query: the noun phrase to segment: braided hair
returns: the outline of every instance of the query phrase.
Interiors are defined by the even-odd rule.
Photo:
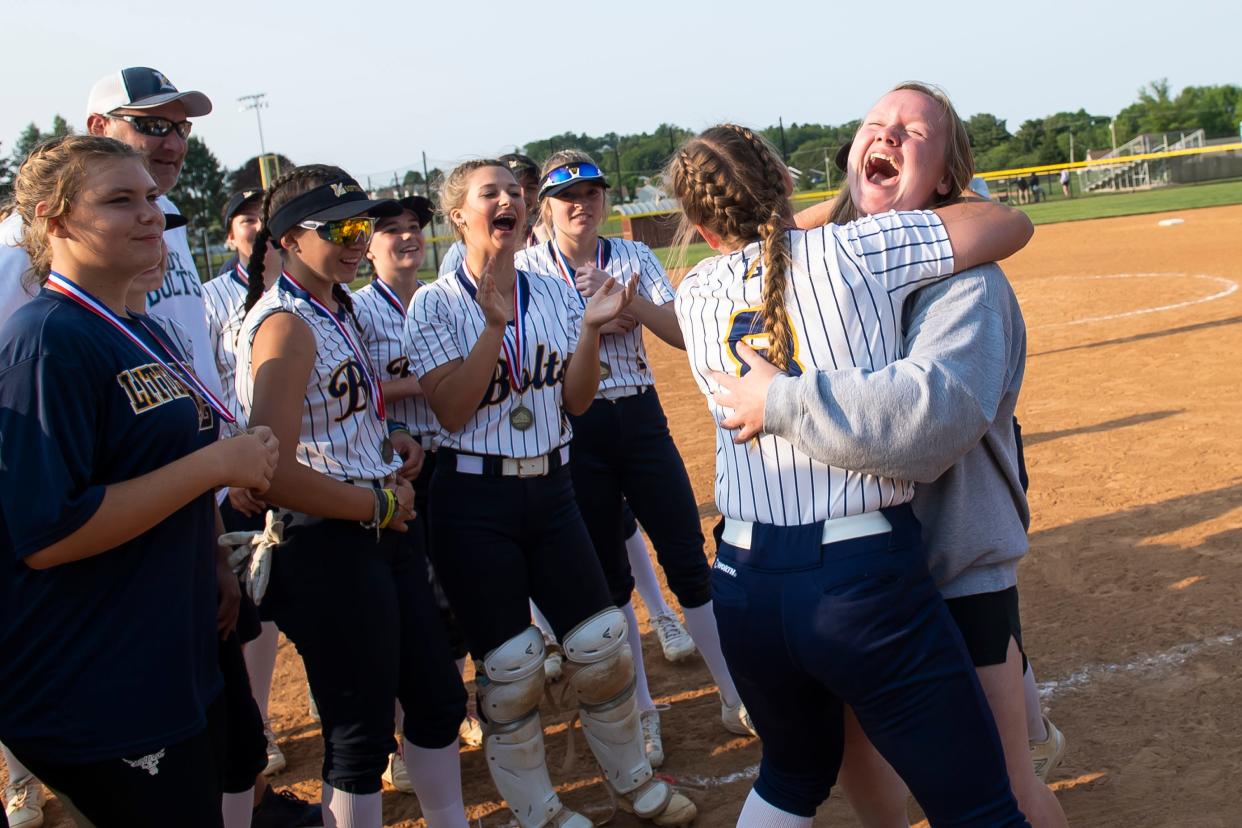
[[[246,267],[250,279],[245,302],[245,308],[247,312],[260,300],[264,290],[265,251],[269,244],[278,244],[280,240],[273,240],[269,229],[271,217],[292,199],[323,185],[348,177],[347,173],[339,167],[315,164],[296,167],[276,178],[265,191],[262,203],[262,228],[256,236],[252,252]],[[343,286],[337,284],[332,287],[333,298],[353,314],[352,301]]]
[[[710,128],[685,143],[666,166],[664,179],[684,211],[678,235],[683,248],[693,236],[695,225],[702,226],[728,242],[744,244],[758,237],[761,243],[764,271],[762,325],[768,340],[767,360],[786,370],[792,358],[793,333],[784,299],[790,256],[787,227],[790,222],[788,174],[774,149],[764,138],[747,128],[729,123]]]

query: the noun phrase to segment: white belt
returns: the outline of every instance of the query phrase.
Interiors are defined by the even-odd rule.
[[[514,476],[522,478],[545,476],[551,471],[551,460],[552,454],[533,458],[502,458],[502,476]],[[485,457],[457,453],[456,458],[456,469],[460,473],[479,475],[484,474]],[[561,466],[567,465],[569,458],[569,445],[564,445],[555,452],[559,457]]]
[[[822,540],[822,546],[856,538],[890,532],[892,528],[886,517],[878,510],[857,515],[831,519],[824,522]],[[722,540],[737,548],[750,549],[752,544],[752,533],[755,523],[729,518],[725,518]]]
[[[613,401],[624,398],[638,395],[640,393],[644,393],[648,386],[638,385],[626,385],[624,386],[618,386],[602,389],[597,394],[597,398],[601,398]]]

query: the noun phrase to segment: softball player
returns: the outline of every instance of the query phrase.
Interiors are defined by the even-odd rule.
[[[418,469],[413,481],[416,512],[424,546],[429,540],[427,490],[435,459],[431,436],[437,429],[436,421],[409,366],[401,338],[410,301],[419,287],[418,272],[424,258],[423,228],[430,224],[434,208],[429,200],[418,195],[397,200],[403,209],[399,215],[379,219],[367,254],[377,275],[374,281],[353,294],[354,310],[362,332],[363,343],[380,374],[388,415],[395,425],[400,424],[419,442],[416,456],[408,458],[402,468]],[[460,630],[434,578],[431,582],[459,671],[464,671],[466,652]],[[397,738],[399,750],[390,756],[384,779],[404,793],[413,793]],[[478,718],[468,714],[458,732],[464,743],[479,747],[482,736]],[[400,732],[404,713],[397,704],[397,728]]]
[[[993,826],[1025,825],[1011,792],[994,723],[960,637],[925,566],[917,522],[908,507],[913,487],[910,482],[818,464],[778,437],[736,444],[729,429],[718,424],[716,501],[723,518],[712,582],[716,613],[731,670],[763,741],[764,760],[738,825],[808,826],[836,779],[843,743],[843,704],[850,704],[871,739],[905,779],[933,824]],[[694,228],[721,254],[694,267],[679,288],[676,304],[696,382],[709,398],[717,386],[712,372],[745,373],[738,346],[746,343],[795,375],[820,367],[880,368],[898,358],[901,303],[918,286],[1021,248],[1032,230],[1022,213],[990,204],[949,207],[935,213],[890,213],[850,225],[791,231],[790,176],[766,141],[743,127],[724,124],[688,141],[671,160],[665,176],[685,213],[682,238]],[[723,411],[711,401],[708,407],[719,424]]]
[[[437,464],[430,491],[433,561],[475,656],[479,705],[485,720],[485,750],[494,782],[523,828],[551,825],[588,828],[592,821],[563,808],[548,778],[538,706],[545,685],[543,636],[530,623],[529,601],[533,598],[562,641],[566,659],[562,686],[567,701],[576,705],[590,746],[622,808],[661,825],[688,825],[696,813],[693,803],[654,775],[643,750],[625,615],[610,602],[606,584],[575,503],[569,470],[571,429],[565,415],[587,410],[599,385],[599,330],[634,298],[636,279],[619,291],[611,279],[582,306],[563,283],[514,269],[514,250],[521,242],[526,220],[521,188],[502,161],[486,160],[463,163],[448,176],[441,189],[441,209],[465,244],[466,257],[458,271],[416,292],[407,322],[406,343],[412,369],[439,421]]]
[[[687,625],[720,690],[722,723],[731,733],[753,735],[722,654],[711,604],[710,570],[704,554],[697,504],[684,464],[669,433],[643,343],[644,326],[676,348],[684,347],[672,304],[674,292],[662,267],[644,243],[599,237],[598,228],[606,214],[606,178],[590,156],[574,149],[554,153],[545,163],[540,195],[544,224],[552,229],[548,242],[518,252],[516,266],[567,286],[570,301],[580,309],[609,277],[621,282],[633,273],[638,277],[639,291],[629,311],[639,324],[627,330],[606,333],[600,338],[600,384],[589,410],[572,417],[574,460],[571,469],[578,504],[605,573],[614,603],[624,611],[632,630],[638,627],[631,600],[635,585],[621,531],[626,502],[649,534],[670,587],[685,611]],[[659,717],[648,691],[639,636],[630,639],[636,669],[638,703],[654,766],[663,762]]]
[[[374,216],[394,215],[402,209],[393,201],[369,201],[359,185],[339,168],[311,164],[277,178],[264,197],[263,222],[249,266],[248,310],[237,350],[237,400],[250,423],[270,424],[293,448],[278,467],[266,500],[287,510],[282,543],[274,550],[270,584],[260,607],[300,650],[318,707],[325,744],[323,804],[339,827],[378,826],[382,823],[381,777],[393,747],[393,699],[419,714],[405,719],[406,763],[429,826],[465,828],[456,731],[464,715],[465,693],[436,615],[417,530],[406,540],[395,534],[414,520],[412,488],[397,472],[401,465],[397,452],[409,454],[417,448],[410,436],[389,425],[379,378],[363,346],[344,285],[353,280],[372,233]],[[271,289],[263,293],[263,248],[270,243],[280,244],[284,270]]]
[[[1017,589],[1017,565],[1028,549],[1026,530],[1029,520],[1020,449],[1013,413],[1021,387],[1025,361],[1025,324],[1016,297],[1000,269],[992,264],[917,291],[908,305],[901,360],[881,372],[822,371],[786,378],[757,357],[744,378],[720,380],[734,392],[719,401],[726,406],[743,405],[724,425],[743,427],[742,438],[759,429],[784,438],[819,461],[862,471],[919,481],[911,505],[921,523],[931,571],[962,634],[996,720],[1018,804],[1033,825],[1065,825],[1065,816],[1051,791],[1036,776],[1064,751],[1064,737],[1041,713],[1031,671],[1025,670],[1030,692],[1024,692],[1023,653]],[[868,113],[847,154],[849,174],[843,197],[831,207],[834,221],[850,220],[861,214],[929,206],[954,199],[971,180],[973,166],[966,132],[946,95],[934,87],[912,81],[889,92]],[[866,825],[905,825],[907,791],[849,718],[841,783]],[[904,412],[901,429],[866,414],[900,405]],[[822,204],[797,216],[798,222],[822,220]]]
[[[253,253],[255,240],[261,228],[263,191],[259,189],[239,191],[230,197],[223,210],[223,223],[226,230],[226,244],[238,254],[216,277],[203,285],[208,332],[223,390],[223,397],[236,417],[243,418],[236,397],[236,350],[245,312],[245,301],[249,284],[249,275],[245,265]],[[270,621],[262,621],[260,634],[245,644],[244,654],[252,691],[263,722],[267,759],[263,774],[270,775],[280,772],[287,764],[270,725],[269,705],[272,680],[274,674],[279,635],[276,625]],[[266,506],[244,489],[229,489],[227,500],[220,505],[226,531],[256,531],[262,528]],[[281,271],[279,254],[269,246],[265,251],[264,289],[269,288]]]
[[[189,359],[160,326],[125,309],[134,279],[162,263],[164,219],[155,203],[158,191],[139,153],[116,141],[93,136],[71,136],[39,146],[23,164],[14,189],[34,272],[46,288],[14,315],[0,334],[0,471],[1,544],[7,547],[14,590],[0,637],[8,655],[0,666],[0,735],[29,768],[61,794],[69,813],[93,824],[159,825],[174,813],[182,825],[220,826],[223,705],[217,647],[217,600],[214,487],[233,484],[264,490],[276,465],[276,443],[268,429],[217,442],[219,422],[233,417],[189,366]],[[115,706],[118,697],[142,702]]]

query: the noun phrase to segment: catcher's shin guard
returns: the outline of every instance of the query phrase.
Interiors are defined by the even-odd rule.
[[[489,769],[496,787],[523,828],[591,828],[592,822],[562,806],[551,783],[546,765],[542,730],[538,707],[544,684],[544,649],[542,636],[535,627],[531,626],[487,655],[477,673],[479,708],[486,718],[484,726],[484,749]]]
[[[609,608],[582,622],[563,639],[567,662],[565,672],[569,691],[578,705],[583,731],[608,785],[623,798],[622,808],[661,825],[688,825],[696,815],[695,805],[665,782],[655,778],[644,750],[639,716],[634,695],[634,669],[624,613],[615,608]]]

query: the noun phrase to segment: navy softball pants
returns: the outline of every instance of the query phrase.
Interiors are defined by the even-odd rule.
[[[353,522],[300,517],[309,523],[286,527],[285,540],[274,553],[271,583],[262,605],[301,654],[321,718],[324,741],[323,779],[338,790],[361,794],[379,792],[388,754],[395,749],[393,699],[399,699],[405,711],[404,737],[420,748],[441,748],[454,742],[466,709],[466,694],[432,597],[419,527],[413,524],[406,535],[385,530],[378,542],[374,531]]]
[[[531,625],[529,602],[532,598],[550,622],[557,637],[562,638],[578,624],[612,605],[574,496],[569,470],[562,466],[546,476],[526,478],[474,475],[457,471],[453,453],[442,448],[431,484],[433,562],[438,576],[466,636],[470,652],[478,660]]]
[[[673,441],[656,390],[647,387],[635,395],[612,400],[597,398],[584,414],[570,418],[574,429],[572,475],[577,500],[605,575],[613,601],[619,607],[629,602],[635,585],[624,544],[624,506],[625,502],[650,538],[670,589],[684,608],[697,608],[711,600],[711,574],[705,555],[697,504],[684,463]]]
[[[843,749],[843,704],[850,704],[871,741],[905,781],[933,825],[996,828],[1026,825],[1013,797],[996,728],[962,639],[926,568],[917,521],[908,505],[885,510],[892,532],[822,545],[822,524],[788,527],[755,524],[750,550],[721,543],[712,576],[714,609],[728,666],[762,741],[763,755],[755,791],[771,805],[797,815],[812,816],[835,784]]]

